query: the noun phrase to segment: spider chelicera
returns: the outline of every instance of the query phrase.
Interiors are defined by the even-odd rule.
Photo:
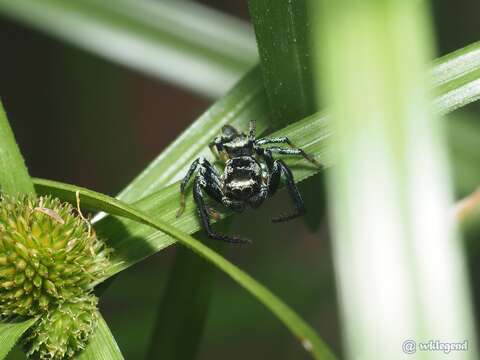
[[[249,121],[249,135],[240,132],[230,125],[223,126],[221,135],[217,137],[210,144],[210,148],[214,155],[225,163],[224,172],[220,175],[215,167],[208,161],[202,157],[196,159],[191,165],[180,185],[181,198],[177,218],[182,214],[185,206],[185,187],[196,170],[197,174],[194,179],[193,196],[202,225],[210,238],[233,243],[246,243],[251,241],[235,236],[230,236],[217,233],[212,229],[209,216],[218,218],[219,214],[206,205],[204,199],[205,193],[226,207],[236,212],[242,212],[247,205],[253,208],[258,208],[268,196],[272,196],[278,189],[281,176],[285,179],[287,189],[294,202],[295,211],[272,219],[273,222],[283,222],[305,214],[305,209],[303,201],[294,180],[292,172],[282,160],[272,158],[274,154],[283,154],[301,156],[319,168],[319,163],[300,148],[295,148],[287,137],[266,138],[256,139],[256,132],[255,121]],[[291,148],[273,147],[261,147],[268,144],[287,144]]]

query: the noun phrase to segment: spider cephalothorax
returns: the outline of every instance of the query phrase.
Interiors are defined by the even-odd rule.
[[[210,145],[212,152],[225,163],[224,172],[220,175],[215,167],[204,158],[197,158],[191,165],[181,184],[181,206],[176,216],[180,216],[184,208],[184,197],[186,185],[194,172],[198,170],[194,182],[193,194],[200,219],[205,230],[211,238],[234,243],[243,243],[249,241],[235,236],[229,236],[217,233],[212,229],[209,218],[211,214],[216,215],[214,211],[207,207],[204,200],[205,193],[228,208],[240,213],[248,206],[255,208],[259,207],[268,196],[272,196],[278,189],[280,178],[283,174],[289,192],[294,202],[295,209],[293,213],[279,216],[271,220],[275,222],[283,222],[299,216],[305,213],[303,201],[296,185],[291,171],[282,160],[274,160],[272,154],[284,154],[301,156],[317,166],[321,166],[301,149],[295,148],[287,137],[268,138],[256,139],[255,121],[251,121],[248,135],[238,132],[233,126],[225,125],[222,129],[222,134],[216,138]],[[268,144],[288,144],[290,148],[273,147],[263,148]]]

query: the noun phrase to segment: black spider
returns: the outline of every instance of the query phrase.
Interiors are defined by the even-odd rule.
[[[191,165],[181,183],[181,192],[180,207],[176,217],[181,215],[185,206],[185,188],[193,173],[198,169],[194,182],[193,195],[202,224],[209,237],[232,243],[244,243],[250,241],[234,236],[229,236],[217,233],[211,227],[209,216],[218,217],[218,213],[206,206],[204,200],[205,192],[214,199],[228,208],[241,213],[247,205],[253,208],[258,208],[268,196],[272,196],[277,191],[282,174],[285,179],[287,188],[294,202],[295,209],[293,213],[280,216],[272,219],[273,222],[283,222],[305,214],[305,209],[303,201],[293,178],[292,172],[282,160],[274,160],[272,153],[302,156],[309,161],[319,167],[318,162],[299,148],[295,148],[287,137],[268,138],[256,139],[255,121],[250,121],[248,135],[239,132],[233,127],[229,125],[223,126],[221,136],[217,137],[210,145],[212,152],[225,163],[224,173],[220,175],[212,164],[202,157],[196,159]],[[271,147],[265,149],[261,146],[268,144],[282,144],[287,144],[292,148]]]

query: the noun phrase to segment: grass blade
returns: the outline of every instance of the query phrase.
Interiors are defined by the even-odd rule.
[[[172,244],[174,240],[162,233],[128,220],[112,218],[105,218],[97,225],[98,229],[117,241],[113,245],[116,250],[113,266],[110,273],[115,273]],[[327,118],[317,113],[271,135],[274,136],[287,136],[296,144],[315,156],[317,160],[327,167],[331,165],[332,161],[326,148],[326,144],[331,136],[330,126]],[[157,216],[170,223],[187,233],[194,233],[200,229],[194,209],[193,201],[188,196],[186,213],[178,220],[174,217],[178,206],[178,182],[159,191],[146,199],[136,202],[134,206]],[[263,113],[266,109],[266,96],[259,83],[258,72],[250,74],[247,78],[248,82],[243,83],[242,92],[248,99],[236,109],[237,120],[236,125],[246,129],[249,117],[255,115],[256,109]],[[465,100],[472,101],[480,94],[480,88],[475,88],[473,92],[468,92],[459,97],[452,97],[451,91],[443,92],[439,90],[435,105],[442,108],[448,112],[453,110]],[[287,159],[287,163],[292,167],[296,180],[301,181],[315,174],[318,170],[305,165],[302,160]],[[162,176],[161,155],[137,180],[139,184],[144,183],[141,187],[153,180],[155,175]],[[177,176],[181,176],[185,167],[199,154],[194,152],[188,154],[176,164]],[[464,77],[468,77],[469,72],[463,76],[458,76],[448,81],[452,89],[464,83]],[[204,155],[208,150],[207,145],[209,136],[201,137],[202,144],[196,149]],[[248,97],[248,88],[254,89],[254,83],[258,86],[256,96],[260,97],[259,101],[261,105],[257,107],[255,97]],[[470,51],[475,51],[480,48],[479,42],[457,53],[461,56],[465,56]],[[218,114],[219,118],[229,112],[223,105]],[[440,59],[436,64],[447,64],[455,59],[447,58],[446,60]],[[186,141],[194,141],[195,137],[185,132]],[[136,240],[140,238],[145,239],[149,246]],[[477,81],[480,77],[470,79],[471,83]],[[315,138],[317,133],[323,134],[321,138]],[[186,143],[181,146],[188,147]],[[131,200],[127,195],[126,200]],[[121,227],[117,226],[120,221]]]
[[[263,77],[271,111],[273,115],[270,122],[273,129],[279,129],[314,113],[317,107],[313,90],[313,76],[311,62],[310,24],[307,7],[309,0],[280,1],[272,0],[249,0],[249,8],[257,40]],[[307,212],[303,218],[311,231],[317,230],[320,225],[320,219],[324,213],[325,201],[324,180],[323,175],[302,183],[299,187],[302,194]]]
[[[14,194],[19,193],[34,193],[34,188],[23,159],[7,119],[7,116],[0,100],[0,190],[6,193]]]
[[[201,116],[165,150],[118,195],[119,199],[128,202],[135,201],[158,190],[165,184],[170,184],[180,179],[191,162],[198,156],[211,156],[207,146],[212,138],[217,135],[223,125],[229,123],[241,129],[247,129],[249,119],[256,119],[259,133],[264,132],[268,127],[272,119],[260,69],[255,67],[229,92],[217,102]],[[432,69],[433,78],[436,88],[437,97],[433,107],[442,113],[447,113],[477,100],[480,93],[480,88],[475,86],[480,78],[480,62],[476,56],[480,57],[480,41],[436,60]],[[465,65],[458,69],[457,64],[464,58],[474,58],[473,66]],[[321,118],[317,112],[316,118]]]
[[[375,357],[381,359],[401,359],[402,345],[434,339],[454,339],[459,342],[468,341],[468,351],[455,352],[455,359],[477,359],[477,355],[466,276],[459,242],[455,235],[450,216],[451,192],[446,161],[443,125],[431,110],[429,87],[425,75],[431,44],[425,5],[414,0],[395,1],[387,0],[323,0],[312,6],[312,12],[320,15],[315,20],[315,44],[322,44],[317,50],[319,76],[317,82],[327,104],[331,107],[333,135],[331,146],[335,165],[329,175],[329,186],[334,232],[334,259],[339,286],[339,295],[346,333],[347,359]],[[451,67],[451,76],[444,79],[458,89],[463,86]],[[435,351],[424,351],[418,356],[423,359],[439,359]],[[464,69],[463,74],[470,74],[472,69]],[[412,347],[403,347],[405,354]]]
[[[108,326],[100,313],[98,311],[99,323],[87,346],[83,351],[74,357],[75,359],[82,360],[123,360],[124,358]]]
[[[74,1],[46,0],[39,2],[35,0],[0,0],[0,14],[8,17],[110,60],[190,89],[207,96],[217,96],[223,94],[249,68],[254,64],[257,57],[253,37],[247,25],[238,20],[190,1],[162,2],[158,1],[110,0],[78,0]]]
[[[6,357],[13,347],[19,340],[26,331],[36,322],[37,318],[33,318],[20,322],[16,322],[0,323],[0,360],[5,359]]]
[[[313,88],[312,71],[310,61],[310,45],[308,39],[308,34],[310,30],[307,14],[307,0],[284,1],[280,2],[273,0],[249,0],[249,8],[256,36],[264,82],[273,116],[271,120],[272,128],[277,129],[284,127],[291,123],[314,113],[316,109]]]
[[[108,217],[97,224],[97,228],[115,242],[110,244],[116,249],[111,275],[174,243],[172,238],[162,233],[128,220]],[[315,156],[318,161],[328,168],[333,163],[326,147],[331,134],[328,118],[319,114],[315,114],[275,133],[271,136],[287,136],[296,144]],[[179,197],[178,184],[173,184],[134,204],[134,206],[143,210],[172,224],[186,233],[194,233],[200,229],[192,200],[188,196],[186,211],[179,220],[175,216],[178,205]],[[301,181],[317,173],[318,169],[305,165],[303,160],[293,159],[286,159],[287,164],[292,168],[296,180]],[[439,104],[445,104],[445,110],[456,108],[455,102],[449,100],[449,95],[439,99]],[[149,171],[153,173],[157,170],[154,164],[147,172],[145,176],[150,176]],[[191,158],[183,160],[187,164],[192,161],[196,154],[190,154]],[[145,239],[148,246],[143,242],[138,241],[139,238]],[[239,117],[246,123],[248,118]],[[451,82],[462,81],[460,77]],[[265,98],[261,91],[263,105]],[[472,93],[468,93],[466,96],[471,98]],[[43,191],[40,185],[37,191]],[[321,138],[316,136],[316,134],[322,134]],[[480,87],[476,93],[480,94]],[[229,215],[226,211],[223,215]],[[117,225],[121,223],[121,228]]]
[[[234,89],[229,95],[231,99],[223,99],[212,108],[208,115],[204,115],[200,121],[206,127],[196,134],[187,132],[182,135],[184,149],[188,149],[188,142],[194,142],[199,135],[201,144],[196,151],[205,150],[207,144],[211,137],[204,134],[209,126],[204,123],[210,120],[212,125],[228,116],[226,122],[231,120],[229,111],[234,110],[234,118],[238,121],[236,125],[240,127],[246,127],[249,118],[262,113],[268,116],[268,112],[265,93],[261,84],[261,79],[257,68],[242,81],[237,93]],[[116,249],[116,258],[110,274],[116,273],[149,255],[173,243],[173,239],[162,232],[156,231],[132,221],[113,217],[109,217],[97,225],[107,234],[110,239],[118,239],[117,243],[113,244]],[[192,202],[188,201],[186,212],[180,221],[176,220],[174,216],[178,203],[178,184],[174,184],[135,204],[139,208],[174,224],[186,232],[193,233],[199,229]],[[325,142],[331,135],[326,118],[316,114],[277,133],[277,135],[287,135],[300,146],[306,147],[308,151],[316,154],[326,167],[332,163],[325,148]],[[161,175],[164,169],[160,156],[138,180],[139,188],[147,188],[150,181],[154,180],[157,175]],[[313,174],[316,170],[291,162],[297,179],[303,179]],[[177,172],[192,161],[197,154],[193,152],[174,165]],[[458,54],[464,55],[479,48],[480,44],[475,44]],[[42,185],[40,180],[37,185],[39,190],[49,194],[51,189]],[[125,194],[125,198],[131,200],[145,194],[143,189],[130,197]],[[312,134],[320,131],[325,136],[321,139],[313,139]],[[437,64],[445,64],[456,60],[450,58],[446,60],[440,59]],[[155,184],[147,192],[153,191],[160,186],[165,179]],[[451,85],[463,77],[458,76],[448,81]],[[454,102],[451,101],[444,106],[448,111]],[[119,233],[118,222],[123,224]],[[439,101],[441,105],[448,97]],[[237,99],[240,105],[234,107]],[[175,154],[175,148],[170,152]],[[139,239],[144,239],[147,244]]]
[[[45,192],[69,202],[76,203],[76,192],[79,191],[82,207],[92,211],[104,211],[117,216],[125,217],[155,228],[177,240],[178,242],[216,266],[249,292],[283,322],[288,329],[292,332],[305,348],[316,359],[335,359],[332,353],[311,327],[304,322],[297,314],[266,288],[246,273],[205,245],[163,220],[152,218],[145,212],[136,209],[120,201],[100,193],[74,186],[53,181],[36,179],[36,184]]]

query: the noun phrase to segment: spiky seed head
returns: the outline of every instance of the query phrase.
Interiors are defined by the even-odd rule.
[[[96,311],[97,301],[96,296],[90,295],[73,302],[64,302],[50,309],[27,334],[25,341],[28,356],[37,359],[44,360],[59,360],[73,357],[79,351],[84,349],[90,336],[93,332],[97,325],[98,319],[98,315]]]
[[[74,208],[69,204],[50,197],[35,198],[23,195],[16,198],[2,194],[0,198],[0,315],[4,317],[37,315],[47,310],[51,304],[80,297],[90,290],[92,284],[103,276],[108,263],[108,251],[103,242],[99,240],[84,219],[76,215]]]
[[[110,252],[103,241],[99,240],[88,222],[69,204],[50,197],[36,197],[25,195],[14,197],[0,193],[0,319],[8,319],[19,316],[24,317],[39,316],[39,321],[31,328],[28,336],[29,352],[42,359],[58,359],[70,356],[85,346],[88,336],[94,329],[96,322],[96,308],[97,300],[91,293],[94,284],[104,276],[109,263],[108,257]]]

